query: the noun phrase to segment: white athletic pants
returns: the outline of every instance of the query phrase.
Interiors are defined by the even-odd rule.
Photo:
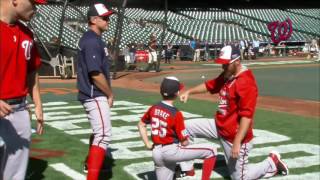
[[[194,119],[196,120],[189,120],[185,121],[185,125],[187,130],[191,137],[195,138],[196,137],[204,138],[219,139],[224,150],[225,157],[230,175],[233,180],[245,180],[258,179],[264,177],[269,177],[273,176],[276,172],[276,167],[272,160],[269,157],[265,160],[259,163],[250,165],[248,159],[250,151],[252,148],[252,142],[242,144],[240,151],[240,158],[236,159],[231,158],[231,153],[232,143],[229,142],[221,138],[218,138],[216,126],[214,120],[206,119],[198,119],[200,120]],[[185,163],[180,163],[183,171],[188,170],[192,167],[192,163],[188,162],[183,162]]]
[[[149,52],[148,55],[148,62],[149,64],[155,62],[157,62],[157,53],[155,52]]]
[[[106,97],[104,96],[100,96],[102,97],[97,97],[83,102],[83,105],[92,128],[94,137],[92,145],[98,146],[104,149],[107,149],[107,147],[111,140],[111,129],[110,110],[109,105]]]
[[[196,62],[196,61],[200,61],[200,49],[196,49],[194,55],[193,61]]]
[[[124,57],[125,61],[127,64],[131,63],[130,59],[130,55],[125,55]]]
[[[188,161],[196,159],[204,159],[212,157],[217,155],[217,153],[216,148],[209,144],[196,144],[185,146],[181,146],[178,144],[172,144],[168,145],[156,145],[153,150],[152,155],[153,153],[153,160],[155,164],[155,168],[157,179],[158,180],[172,180],[174,175],[176,164],[177,162]]]
[[[0,167],[0,180],[24,180],[28,163],[29,155],[29,147],[31,139],[31,125],[29,112],[28,112],[26,107],[26,103],[23,103],[19,105],[13,105],[12,107],[15,112],[11,113],[3,118],[0,118],[0,135],[3,139],[5,143],[6,147],[4,154],[0,154],[1,158],[0,159],[4,159],[4,167]]]

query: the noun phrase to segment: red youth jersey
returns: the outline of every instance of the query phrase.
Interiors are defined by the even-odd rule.
[[[35,44],[33,40],[33,33],[29,29],[19,22],[13,25],[10,25],[0,20],[0,35],[1,33],[0,45],[0,99],[9,99],[22,97],[26,96],[28,92],[27,81],[27,74],[34,71],[39,68],[41,64],[40,57],[37,51]]]
[[[253,139],[253,133],[252,129],[253,125],[253,120],[256,104],[258,93],[256,82],[253,74],[251,70],[246,69],[236,76],[224,81],[223,73],[215,79],[205,82],[206,87],[209,92],[214,93],[219,93],[219,102],[218,109],[216,113],[215,118],[217,128],[219,136],[232,143],[237,133],[240,123],[241,117],[246,117],[251,119],[251,123],[246,135],[241,143],[246,143]]]
[[[187,132],[186,132],[184,123],[184,119],[182,113],[174,107],[166,104],[162,102],[159,103],[155,105],[154,105],[148,109],[148,110],[141,119],[141,121],[147,124],[151,124],[151,129],[152,141],[156,144],[171,144],[177,142],[177,140],[181,142],[182,141],[188,138]]]

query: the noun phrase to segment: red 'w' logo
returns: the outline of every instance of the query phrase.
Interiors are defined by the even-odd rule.
[[[288,18],[283,22],[276,21],[268,23],[268,29],[271,33],[271,38],[273,42],[277,44],[278,43],[281,41],[283,41],[288,40],[291,36],[293,31],[292,26],[292,21]]]

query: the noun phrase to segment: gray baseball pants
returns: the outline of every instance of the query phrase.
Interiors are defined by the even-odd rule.
[[[0,168],[0,180],[21,180],[25,179],[25,176],[28,163],[29,155],[29,147],[31,139],[31,125],[29,112],[27,110],[27,106],[26,101],[18,105],[12,105],[13,110],[14,112],[8,115],[3,118],[0,118],[0,136],[2,137],[5,144],[5,151],[1,151],[0,158],[4,161],[0,165],[5,166]]]
[[[156,174],[158,180],[172,180],[175,172],[176,163],[179,162],[188,161],[196,159],[204,159],[216,156],[217,152],[215,147],[211,145],[207,144],[196,144],[185,146],[181,146],[178,144],[172,144],[168,145],[156,145],[153,150],[152,155],[153,153],[153,160],[155,164],[155,168]]]
[[[107,97],[103,96],[99,97],[97,97],[83,102],[83,105],[92,128],[94,137],[92,145],[98,146],[104,149],[107,149],[107,147],[111,140],[111,129],[110,108],[107,99]]]
[[[259,163],[253,165],[249,165],[249,161],[248,160],[250,151],[253,147],[252,142],[242,144],[241,146],[239,158],[237,159],[232,158],[231,155],[232,143],[227,141],[222,138],[218,137],[216,125],[214,120],[206,119],[198,119],[200,120],[194,119],[196,120],[189,120],[185,121],[185,125],[187,130],[191,137],[196,138],[196,137],[203,138],[219,139],[224,151],[227,164],[230,175],[233,180],[246,180],[257,179],[265,177],[271,177],[276,173],[277,169],[273,161],[269,157],[265,160]],[[194,164],[191,162],[184,162],[180,163],[181,169],[184,171],[190,170]]]

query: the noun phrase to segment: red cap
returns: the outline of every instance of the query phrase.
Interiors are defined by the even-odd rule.
[[[47,0],[34,0],[35,4],[47,4]]]
[[[100,3],[97,3],[89,7],[89,9],[87,13],[87,17],[90,18],[88,17],[95,16],[106,17],[111,15],[115,12],[112,10],[107,9],[107,8],[104,4]]]

